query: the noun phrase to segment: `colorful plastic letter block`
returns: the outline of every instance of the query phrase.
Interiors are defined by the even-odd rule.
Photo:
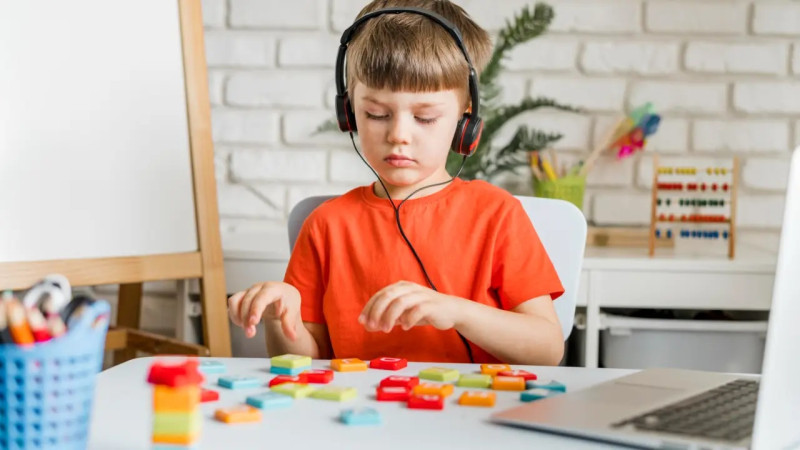
[[[331,361],[331,366],[333,370],[341,372],[366,371],[367,369],[367,364],[363,361],[354,357],[349,359],[335,359]]]
[[[419,378],[415,377],[403,376],[390,376],[380,381],[380,387],[405,387],[410,389],[419,384]]]
[[[370,360],[369,367],[374,369],[391,370],[399,370],[407,367],[407,360],[402,358],[384,357],[379,358]]]
[[[411,409],[421,409],[442,410],[444,407],[444,397],[437,395],[411,395],[407,403],[407,407]]]
[[[359,409],[347,409],[342,411],[340,415],[340,420],[347,425],[379,425],[381,422],[381,417],[378,411],[372,408],[361,408]]]
[[[299,377],[305,377],[305,382],[313,384],[326,384],[331,382],[334,378],[334,374],[332,370],[320,369],[310,369],[301,373]]]
[[[290,383],[284,383],[276,385],[270,388],[274,392],[290,396],[294,398],[302,398],[306,397],[314,391],[314,388],[306,384]]]
[[[153,423],[153,434],[164,435],[197,434],[200,432],[202,418],[198,409],[194,412],[171,412],[167,413],[159,412],[155,412]]]
[[[271,387],[283,383],[289,383],[287,382],[302,384],[307,384],[307,380],[305,376],[301,374],[296,376],[284,375],[279,375],[273,378],[269,381],[268,386]]]
[[[201,360],[198,367],[199,371],[205,374],[217,374],[224,373],[226,369],[224,364],[218,361],[210,360]]]
[[[286,355],[276,356],[271,358],[271,367],[294,368],[305,368],[311,365],[312,361],[311,357],[298,355],[288,354],[284,354]]]
[[[526,383],[523,377],[512,377],[496,376],[493,381],[492,388],[496,390],[501,390],[522,391],[526,389]]]
[[[199,400],[203,403],[215,401],[219,399],[219,393],[216,391],[208,389],[201,389],[201,400]]]
[[[535,389],[539,388],[551,390],[551,391],[566,392],[566,386],[558,381],[548,379],[544,380],[529,381],[525,384],[527,389]]]
[[[233,389],[238,389],[255,388],[263,386],[263,381],[257,378],[245,376],[228,376],[224,377],[220,377],[218,380],[218,385],[226,388]]]
[[[492,386],[493,379],[491,375],[483,374],[462,374],[456,384],[460,387],[483,388],[488,388]]]
[[[422,383],[418,385],[413,387],[412,392],[415,395],[437,395],[442,397],[446,397],[452,394],[454,390],[453,385],[449,384],[440,384],[426,383]]]
[[[275,409],[290,406],[293,401],[291,397],[274,392],[267,392],[265,393],[259,394],[247,397],[246,402],[249,405],[261,409]]]
[[[156,362],[151,365],[148,375],[147,382],[151,384],[173,387],[189,386],[202,384],[204,381],[204,377],[198,370],[199,362],[195,359],[190,359],[180,364],[172,364],[161,362]]]
[[[439,367],[434,367],[426,369],[420,371],[418,377],[422,379],[445,382],[455,381],[459,378],[459,374],[458,370]]]
[[[295,376],[300,374],[307,369],[305,367],[293,368],[287,368],[275,366],[270,366],[270,372],[275,374],[284,375]]]
[[[261,419],[261,414],[259,410],[247,405],[241,405],[236,407],[224,409],[219,409],[215,411],[215,418],[219,421],[227,423],[233,423],[256,422]]]
[[[459,404],[467,406],[475,406],[492,407],[495,405],[496,395],[494,392],[486,391],[467,391],[462,394],[459,399]]]
[[[381,401],[407,401],[411,394],[411,390],[407,387],[393,386],[388,386],[380,387],[380,386],[376,388],[376,400]]]
[[[510,366],[506,364],[481,364],[481,374],[487,374],[493,376],[497,375],[498,372],[502,371],[511,370]]]
[[[320,399],[339,401],[345,401],[353,399],[357,396],[357,389],[350,387],[327,386],[325,387],[319,388],[310,393],[310,397]]]
[[[198,438],[199,434],[155,434],[155,432],[152,436],[152,443],[157,444],[169,444],[175,446],[188,446],[196,442]]]
[[[526,391],[521,392],[520,396],[520,400],[524,402],[529,402],[537,400],[558,394],[558,391],[554,391],[546,389],[541,388],[537,388]]]
[[[523,370],[508,370],[506,371],[501,371],[497,373],[498,376],[521,377],[527,381],[535,380],[537,379],[537,375],[531,372]]]
[[[174,388],[167,386],[155,385],[153,392],[153,407],[154,411],[163,412],[189,412],[197,408],[200,402],[201,395],[199,386],[189,386]]]

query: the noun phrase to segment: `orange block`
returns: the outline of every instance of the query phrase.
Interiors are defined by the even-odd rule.
[[[496,376],[498,372],[502,371],[511,370],[510,366],[506,364],[481,364],[481,373],[488,374],[492,376]]]
[[[351,358],[349,359],[333,359],[331,362],[331,367],[335,370],[341,372],[363,371],[367,371],[367,363],[359,359],[355,358]]]
[[[230,423],[256,422],[261,420],[261,412],[257,409],[244,404],[236,407],[224,409],[217,409],[215,412],[215,419],[222,422]]]
[[[201,397],[201,386],[187,386],[175,388],[163,385],[154,385],[153,396],[153,410],[156,412],[190,412],[195,410],[200,403]]]
[[[152,442],[159,444],[167,444],[180,445],[187,446],[194,443],[199,438],[198,433],[193,433],[189,434],[152,434]]]
[[[473,406],[492,407],[495,405],[496,395],[494,392],[482,391],[466,391],[459,397],[459,404],[467,406]]]
[[[437,395],[443,398],[450,396],[454,391],[453,385],[449,384],[440,384],[426,383],[422,383],[413,387],[412,392],[415,395]]]
[[[496,390],[522,391],[526,389],[526,383],[524,378],[520,377],[496,376],[493,381],[492,388]]]

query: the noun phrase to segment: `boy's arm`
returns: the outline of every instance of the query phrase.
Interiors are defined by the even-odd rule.
[[[269,356],[274,356],[286,354],[293,354],[306,355],[316,359],[330,359],[331,355],[331,349],[328,334],[328,330],[326,325],[310,322],[303,322],[298,318],[295,328],[297,335],[294,340],[287,337],[282,330],[282,325],[280,319],[268,319],[264,319],[267,350]]]
[[[525,301],[510,311],[490,307],[477,302],[460,299],[455,327],[465,338],[479,346],[500,360],[510,364],[549,365],[557,365],[561,361],[564,351],[563,333],[549,294]]]

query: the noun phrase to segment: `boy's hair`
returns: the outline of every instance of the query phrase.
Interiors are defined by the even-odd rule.
[[[356,82],[361,82],[372,88],[408,92],[429,92],[442,90],[457,89],[462,93],[461,99],[466,109],[469,100],[468,85],[468,65],[453,37],[441,25],[422,15],[416,14],[384,14],[369,20],[360,26],[348,46],[347,55],[347,84],[350,95]],[[447,0],[373,0],[359,12],[359,18],[368,13],[381,9],[396,7],[412,7],[424,9],[438,14],[452,23],[459,29],[466,49],[478,76],[483,70],[491,54],[491,41],[488,33],[474,22],[463,9]]]

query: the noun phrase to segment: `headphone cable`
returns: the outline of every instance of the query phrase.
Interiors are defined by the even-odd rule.
[[[410,194],[396,206],[385,185],[380,177],[358,150],[354,138],[354,134],[351,130],[349,133],[354,150],[359,157],[373,173],[383,188],[395,213],[396,222],[400,233],[419,265],[428,283],[433,290],[439,292],[427,272],[421,259],[403,230],[399,214],[400,207],[415,194],[424,189],[447,184],[452,182],[461,172],[466,162],[467,156],[463,156],[461,164],[456,174],[446,181],[424,186],[414,191]],[[464,344],[467,351],[470,363],[474,363],[474,360],[471,347],[467,339],[457,330],[455,330],[461,340]]]

